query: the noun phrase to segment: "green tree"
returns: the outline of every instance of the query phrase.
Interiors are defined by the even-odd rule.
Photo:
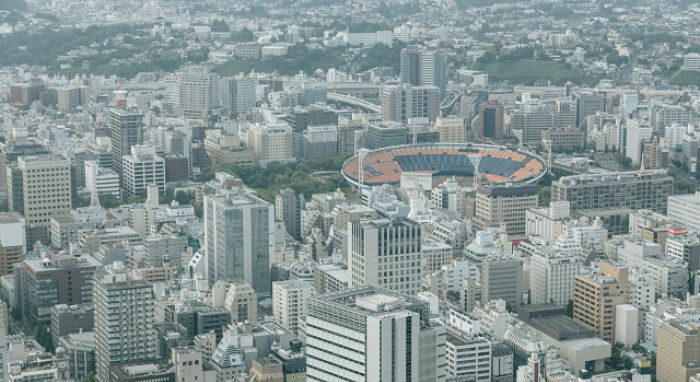
[[[229,32],[230,30],[229,26],[227,24],[224,20],[213,20],[211,26],[211,31],[214,32]]]
[[[538,190],[538,204],[541,206],[549,206],[551,199],[551,187],[549,186],[541,186]]]
[[[175,200],[181,205],[185,205],[194,203],[195,196],[193,191],[182,191],[182,190],[177,192],[175,196]]]
[[[72,203],[72,207],[75,208],[85,207],[90,206],[91,200],[90,196],[84,196],[76,195],[73,199]]]
[[[566,311],[566,315],[571,318],[573,318],[574,306],[574,301],[571,299],[570,299],[567,304]]]
[[[115,208],[120,206],[123,202],[121,199],[110,194],[103,194],[99,196],[100,204],[102,207],[107,208]]]
[[[249,42],[254,40],[255,38],[254,33],[250,30],[249,29],[244,27],[244,28],[239,31],[231,33],[230,38],[233,42]]]

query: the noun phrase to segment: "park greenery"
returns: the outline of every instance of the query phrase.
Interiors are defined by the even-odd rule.
[[[51,67],[56,65],[58,56],[64,55],[68,52],[79,47],[97,44],[108,47],[112,44],[116,44],[114,36],[120,34],[127,33],[138,36],[140,34],[138,26],[122,24],[103,26],[91,26],[84,29],[76,28],[70,28],[46,27],[34,32],[21,31],[0,37],[0,49],[6,53],[0,57],[0,66],[8,66],[26,64]]]
[[[217,172],[226,172],[240,178],[245,185],[257,191],[260,198],[269,202],[273,202],[280,189],[291,188],[296,192],[302,194],[307,198],[316,193],[334,192],[338,189],[349,192],[349,185],[338,171],[330,175],[316,176],[312,175],[316,171],[337,171],[346,158],[342,157],[333,157],[320,161],[309,161],[284,164],[280,163],[271,163],[264,167],[253,165],[239,165],[229,164],[212,166],[203,172],[202,177],[204,181],[212,180]]]
[[[512,58],[503,59],[499,58],[490,62],[478,61],[474,68],[488,73],[490,77],[512,83],[524,84],[529,85],[540,80],[548,80],[554,85],[563,85],[570,81],[576,84],[580,84],[595,85],[599,79],[586,76],[581,70],[571,67],[571,65],[558,61],[539,59],[534,59]]]
[[[696,71],[677,70],[673,72],[668,75],[669,83],[677,85],[691,85],[700,86],[700,72]]]
[[[310,49],[306,45],[298,44],[293,46],[289,47],[287,55],[283,57],[266,57],[259,60],[253,59],[236,58],[220,65],[214,68],[215,72],[222,76],[232,76],[241,73],[248,73],[252,71],[271,73],[276,72],[282,75],[294,75],[300,72],[304,72],[308,74],[312,74],[318,69],[325,70],[343,65],[344,61],[340,58],[344,50],[343,48]]]
[[[358,66],[360,71],[364,71],[378,67],[392,67],[395,73],[399,73],[400,69],[400,60],[396,58],[400,57],[400,51],[407,45],[395,40],[393,46],[388,46],[384,44],[378,44],[371,47],[359,55],[355,60],[354,64]]]

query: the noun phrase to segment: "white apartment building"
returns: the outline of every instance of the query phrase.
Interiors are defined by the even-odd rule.
[[[700,232],[700,191],[696,191],[694,194],[672,195],[668,197],[668,202],[667,215],[670,221],[691,231]]]
[[[91,194],[95,193],[99,195],[110,195],[118,197],[120,193],[120,181],[119,176],[117,173],[110,169],[99,167],[96,161],[87,161],[85,164],[85,184],[86,188]]]
[[[274,281],[272,285],[273,307],[273,315],[276,322],[288,329],[292,334],[297,334],[300,326],[300,320],[304,318],[306,314],[308,301],[315,295],[315,291],[312,285],[306,281],[298,280]]]
[[[178,77],[179,85],[178,90],[179,99],[183,114],[186,118],[201,119],[206,119],[212,108],[219,106],[220,96],[218,75],[211,73],[205,69],[188,69],[178,73]]]
[[[492,353],[491,342],[485,338],[474,336],[470,336],[452,327],[448,327],[445,345],[445,358],[447,366],[447,372],[448,378],[453,378],[457,380],[480,381],[491,381],[491,369]]]
[[[576,275],[578,266],[575,257],[558,252],[547,252],[543,253],[535,253],[531,258],[530,281],[531,303],[538,304],[554,303],[561,306],[565,306],[573,297],[574,276]]]
[[[647,121],[642,121],[638,119],[629,119],[626,124],[627,137],[626,140],[626,157],[630,158],[633,164],[637,165],[640,164],[642,157],[642,144],[649,141],[652,137],[653,129]]]
[[[556,240],[563,230],[566,222],[570,220],[570,203],[567,201],[551,202],[549,208],[534,208],[530,209],[525,212],[525,233],[528,235],[539,236],[547,242],[552,243]]]
[[[663,256],[655,257],[645,258],[639,266],[648,272],[655,287],[657,292],[664,294],[672,294],[678,296],[685,296],[688,289],[688,271],[687,264],[671,258]]]
[[[157,155],[153,146],[145,145],[136,145],[131,147],[131,154],[123,157],[122,173],[124,181],[124,190],[125,196],[144,195],[148,186],[157,186],[163,192],[165,185],[165,160],[161,157]]]

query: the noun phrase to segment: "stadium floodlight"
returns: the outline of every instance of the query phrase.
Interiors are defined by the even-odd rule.
[[[479,168],[480,161],[482,157],[480,154],[469,154],[468,157],[472,164],[474,168],[473,175],[473,186],[476,187],[478,178]]]

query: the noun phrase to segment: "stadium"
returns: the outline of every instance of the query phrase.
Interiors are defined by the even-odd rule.
[[[370,151],[362,155],[363,178],[362,183],[364,187],[376,186],[386,184],[400,184],[402,172],[429,173],[434,177],[443,176],[469,178],[474,176],[474,167],[470,157],[479,156],[478,175],[495,184],[508,182],[525,184],[536,182],[546,173],[546,166],[542,158],[530,152],[510,150],[500,146],[469,144],[438,144],[432,143],[394,146]],[[355,155],[342,165],[342,174],[348,182],[356,186],[360,184],[359,169],[359,155]]]

